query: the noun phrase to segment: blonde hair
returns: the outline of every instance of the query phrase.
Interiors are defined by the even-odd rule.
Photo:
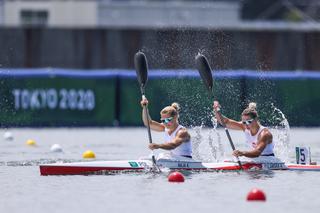
[[[161,111],[160,114],[169,114],[171,116],[175,116],[179,114],[180,110],[181,109],[179,104],[175,102],[173,103],[169,106],[164,107]]]
[[[255,119],[259,117],[256,109],[257,108],[257,104],[254,102],[250,102],[252,103],[249,103],[248,107],[244,110],[243,111],[241,115],[243,116],[246,115],[244,116],[249,116],[253,119]]]

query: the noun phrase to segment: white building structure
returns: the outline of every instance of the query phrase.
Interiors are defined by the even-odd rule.
[[[319,22],[309,18],[302,22],[272,21],[244,21],[240,19],[241,7],[241,0],[134,0],[0,0],[0,25],[12,27],[29,26],[42,26],[56,28],[122,28],[130,29],[147,28],[202,28],[228,30],[268,30],[273,31],[277,30],[308,31],[320,31],[320,26]],[[304,13],[304,17],[308,17]]]
[[[34,25],[52,27],[119,27],[130,28],[145,27],[149,28],[168,27],[182,27],[235,26],[239,21],[239,1],[226,2],[220,1],[181,1],[177,0],[173,1],[149,0],[87,0],[0,0],[3,1],[2,25],[9,26],[17,26]]]
[[[3,0],[3,12],[2,25],[7,26],[16,27],[30,25],[52,27],[96,27],[97,21],[97,0]]]

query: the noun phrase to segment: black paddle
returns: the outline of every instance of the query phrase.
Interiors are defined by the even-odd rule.
[[[214,99],[213,90],[213,79],[210,66],[205,56],[199,53],[196,57],[196,66],[204,83],[206,87],[207,88],[212,100]],[[218,113],[221,119],[221,124],[224,128],[229,141],[233,151],[235,150],[235,147],[233,143],[232,139],[228,130],[223,120],[223,118],[220,112],[220,110],[218,110]],[[238,157],[236,157],[237,159],[237,161],[240,167],[240,169],[243,169],[242,165]]]
[[[139,52],[136,53],[134,59],[134,63],[138,81],[140,85],[141,95],[142,95],[142,99],[145,99],[145,88],[148,78],[148,66],[146,57],[144,53],[139,51]],[[152,141],[152,137],[151,134],[150,125],[149,121],[150,121],[149,115],[148,108],[145,104],[143,107],[145,112],[145,115],[147,119],[147,126],[149,142],[151,145]],[[152,160],[154,168],[155,168],[160,172],[161,172],[160,168],[157,166],[155,157],[153,151],[152,153]]]

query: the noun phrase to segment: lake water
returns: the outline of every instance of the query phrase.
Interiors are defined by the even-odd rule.
[[[150,153],[147,148],[148,142],[146,128],[116,128],[74,129],[60,128],[58,129],[10,129],[15,139],[10,142],[0,138],[0,183],[1,187],[0,212],[20,213],[87,212],[134,212],[138,213],[171,212],[266,212],[319,212],[320,206],[320,172],[275,171],[271,172],[207,172],[187,174],[185,183],[168,183],[166,172],[156,175],[148,173],[138,174],[97,175],[85,176],[40,176],[39,169],[39,163],[61,160],[72,161],[82,160],[82,153],[90,148],[95,152],[97,160],[118,160],[135,159]],[[313,161],[320,162],[320,129],[299,128],[290,130],[290,144],[281,153],[288,153],[288,161],[295,161],[294,146],[307,146],[311,148]],[[219,136],[223,146],[216,149],[224,152],[223,156],[213,158],[230,158],[231,149],[222,128],[218,130],[218,135],[203,128],[200,133],[191,129],[191,134],[195,137],[213,135],[214,144]],[[247,202],[246,197],[248,192],[255,187],[262,189],[266,194],[267,202]],[[230,131],[236,147],[243,148],[243,137],[241,132]],[[206,144],[200,144],[199,154],[210,160],[211,150],[206,148]],[[61,145],[64,151],[63,153],[50,153],[50,146],[57,143]],[[154,142],[161,142],[162,135],[158,133],[153,133]],[[28,139],[36,140],[37,146],[33,147],[25,144]],[[1,130],[0,135],[4,135],[5,130]]]

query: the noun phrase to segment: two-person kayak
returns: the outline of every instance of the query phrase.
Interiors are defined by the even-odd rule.
[[[40,171],[41,175],[79,175],[98,174],[122,172],[145,172],[149,170],[153,167],[153,162],[150,160],[122,160],[117,161],[94,161],[80,162],[64,163],[44,164],[40,165]],[[233,161],[216,163],[217,162],[208,163],[192,160],[184,161],[186,160],[179,160],[161,159],[157,161],[157,165],[161,168],[166,168],[172,170],[209,171],[237,171],[242,170],[239,166],[238,162],[231,162]],[[289,170],[312,171],[320,171],[320,165],[287,164],[283,162],[248,162],[242,161],[242,168],[244,170]]]

